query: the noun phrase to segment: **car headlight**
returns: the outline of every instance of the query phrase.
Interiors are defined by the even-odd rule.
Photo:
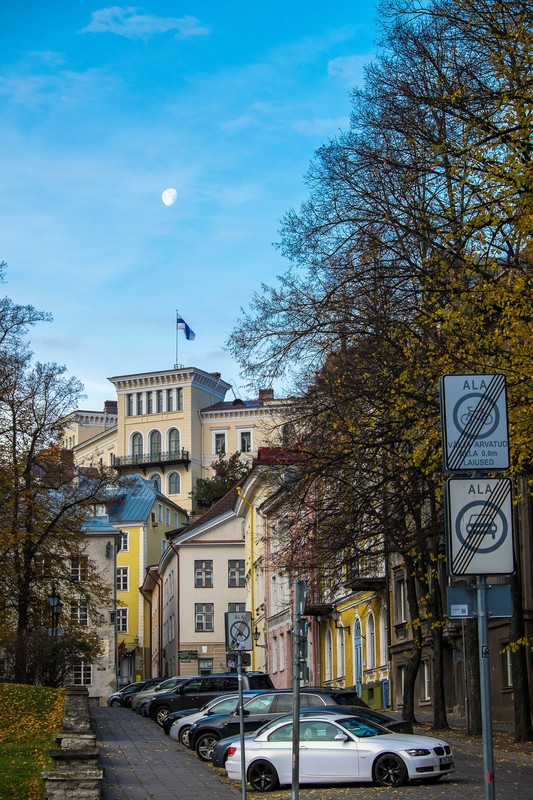
[[[414,748],[406,750],[407,754],[413,757],[417,757],[429,755],[430,753],[431,752],[427,749],[421,748]]]

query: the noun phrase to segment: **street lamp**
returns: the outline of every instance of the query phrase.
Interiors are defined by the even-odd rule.
[[[54,639],[58,633],[58,625],[59,619],[63,606],[59,592],[56,592],[56,588],[53,584],[51,593],[48,597],[48,602],[51,608],[52,620],[51,634]]]
[[[255,645],[258,647],[266,648],[268,646],[265,644],[259,644],[258,641],[260,637],[260,633],[256,625],[253,633],[254,634],[252,634]]]

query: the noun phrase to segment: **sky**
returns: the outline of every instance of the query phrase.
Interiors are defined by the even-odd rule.
[[[97,410],[116,395],[108,377],[173,368],[175,363],[221,372],[239,398],[252,396],[238,367],[224,347],[242,312],[263,283],[272,286],[289,265],[276,248],[282,217],[306,199],[305,175],[316,150],[349,126],[351,88],[362,85],[365,65],[372,59],[377,38],[373,0],[270,0],[266,2],[227,0],[148,0],[142,5],[109,5],[81,0],[20,0],[0,6],[0,260],[7,263],[6,282],[0,291],[16,301],[52,313],[53,323],[41,323],[30,332],[31,347],[40,361],[61,363],[86,386],[82,408]],[[193,342],[176,332],[176,310],[197,335]],[[177,199],[170,207],[161,202],[164,189],[176,188]]]

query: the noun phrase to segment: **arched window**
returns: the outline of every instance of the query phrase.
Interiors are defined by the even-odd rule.
[[[367,632],[366,630],[367,638],[367,669],[374,669],[376,665],[375,632],[375,622],[373,614],[370,613],[367,620]]]
[[[171,495],[175,494],[179,494],[181,490],[181,483],[180,476],[178,472],[171,472],[168,476],[168,494]]]
[[[168,433],[168,450],[170,455],[177,454],[180,452],[180,433],[176,428],[172,428]]]
[[[150,435],[150,456],[153,458],[160,458],[161,454],[161,433],[158,431],[152,431]]]
[[[325,678],[326,682],[332,681],[333,677],[333,655],[332,634],[330,629],[328,628],[326,632],[325,643]]]
[[[380,666],[385,666],[388,662],[388,609],[383,607],[380,617],[379,635],[380,649]]]
[[[140,460],[143,453],[143,438],[141,433],[134,433],[131,438],[131,455],[134,460]]]
[[[149,476],[149,480],[153,481],[155,483],[157,491],[161,493],[161,477],[159,474],[155,473]]]
[[[339,678],[345,676],[345,638],[344,629],[338,629],[337,632],[337,677]]]
[[[354,633],[353,637],[354,651],[354,685],[355,683],[357,693],[361,696],[363,675],[362,652],[362,639],[361,624],[359,618],[356,618],[354,624]]]

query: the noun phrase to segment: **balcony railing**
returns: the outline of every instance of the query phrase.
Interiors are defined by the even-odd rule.
[[[159,451],[120,457],[114,456],[112,466],[118,470],[126,469],[134,467],[138,467],[142,468],[144,473],[146,467],[150,467],[159,466],[164,468],[166,465],[183,464],[187,467],[190,462],[189,451],[183,449],[175,451],[169,451],[165,452]]]

